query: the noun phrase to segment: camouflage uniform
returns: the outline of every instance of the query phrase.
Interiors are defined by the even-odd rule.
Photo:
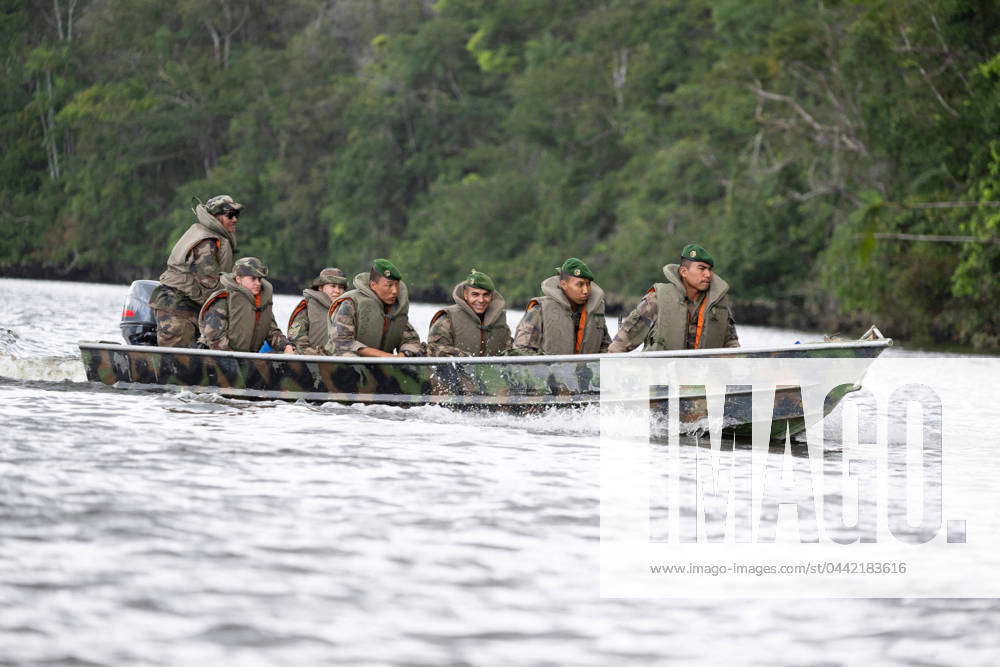
[[[468,353],[453,345],[454,339],[453,327],[450,317],[445,314],[433,320],[429,330],[426,345],[429,356],[438,356],[442,357],[457,356],[469,356]]]
[[[275,351],[284,351],[285,347],[291,344],[276,324],[272,308],[273,288],[265,279],[268,269],[258,258],[248,257],[235,262],[232,274],[223,274],[220,279],[220,288],[208,298],[201,310],[199,323],[202,333],[201,339],[210,349],[249,352],[257,352],[265,340]],[[261,278],[261,290],[256,296],[236,281],[236,276],[251,276]],[[231,312],[231,307],[235,307],[237,311]]]
[[[350,298],[340,302],[330,321],[330,340],[327,346],[327,351],[335,355],[346,356],[357,355],[357,351],[367,346],[356,339],[356,306]],[[424,352],[424,345],[420,340],[418,334],[411,325],[407,322],[402,335],[402,340],[397,349],[409,356],[422,356]]]
[[[654,290],[650,289],[643,297],[637,306],[622,322],[608,352],[628,352],[643,344],[656,322],[658,315],[657,299]],[[693,302],[685,296],[684,300],[687,310],[687,317],[685,341],[685,349],[694,349],[697,330],[698,311],[707,293],[701,292]],[[729,310],[726,340],[723,347],[740,347],[734,319]]]
[[[332,304],[331,298],[321,290],[322,286],[328,284],[346,287],[348,281],[342,270],[336,267],[328,267],[319,272],[318,276],[311,281],[310,288],[302,292],[303,298],[293,311],[288,324],[288,337],[293,343],[300,354],[313,355],[325,355],[324,347],[328,339],[327,313]]]
[[[162,285],[151,296],[150,304],[153,308],[157,326],[157,345],[163,347],[191,347],[198,338],[198,316],[201,305],[178,290]],[[210,291],[218,287],[219,275],[224,271],[217,260],[215,242],[211,239],[205,239],[197,244],[191,251],[191,269],[194,279]]]
[[[534,307],[529,307],[516,329],[512,347],[517,350],[516,354],[541,354],[543,334],[542,311],[540,306],[535,305]],[[600,348],[600,353],[607,351],[612,339],[606,327],[603,332]],[[574,329],[578,329],[581,315],[581,311],[574,311],[572,315]]]
[[[229,210],[239,211],[243,207],[226,194],[210,198],[206,204],[199,204],[193,209],[196,221],[175,245],[167,262],[167,269],[160,277],[161,284],[152,293],[150,299],[157,325],[157,345],[170,347],[192,347],[199,336],[198,323],[199,312],[206,297],[218,287],[220,274],[229,271],[232,267],[235,239],[214,216]],[[192,235],[206,237],[187,248]]]
[[[202,339],[210,349],[221,350],[230,350],[229,331],[229,303],[227,298],[215,299],[205,310],[202,319]],[[271,312],[271,325],[265,341],[277,352],[283,351],[287,345],[291,344],[287,337],[282,333]],[[258,350],[240,350],[256,352]]]

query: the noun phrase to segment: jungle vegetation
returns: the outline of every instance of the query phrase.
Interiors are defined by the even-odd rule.
[[[992,0],[413,0],[0,0],[0,274],[124,281],[158,275],[172,243],[191,222],[191,198],[228,193],[247,205],[239,230],[240,254],[262,257],[282,283],[295,288],[328,264],[359,272],[376,256],[391,257],[414,287],[444,294],[473,267],[495,276],[509,301],[523,303],[566,256],[581,256],[615,298],[637,300],[687,241],[707,245],[741,304],[767,303],[779,321],[809,311],[817,322],[874,322],[896,338],[1000,350],[1000,6]]]

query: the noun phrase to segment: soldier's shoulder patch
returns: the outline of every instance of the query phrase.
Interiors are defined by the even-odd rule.
[[[647,290],[645,294],[655,293],[656,289],[656,286],[654,285]]]

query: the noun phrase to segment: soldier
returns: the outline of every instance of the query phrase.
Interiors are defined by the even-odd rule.
[[[310,287],[302,292],[303,298],[291,314],[288,325],[288,336],[301,354],[325,355],[324,347],[328,339],[327,314],[334,300],[343,294],[347,285],[347,279],[341,268],[329,267],[322,270],[317,277],[312,280]]]
[[[605,352],[611,340],[606,326],[604,292],[594,281],[594,276],[584,262],[576,258],[569,258],[557,270],[559,275],[550,277],[541,283],[543,295],[529,302],[525,314],[517,327],[513,342],[514,354],[587,354]]]
[[[452,297],[456,304],[439,311],[432,318],[428,336],[427,347],[429,356],[497,356],[511,347],[511,333],[506,321],[505,301],[502,295],[496,291],[493,280],[487,275],[472,269],[468,277],[454,288]]]
[[[668,282],[654,284],[646,293],[637,306],[623,321],[608,351],[613,352],[629,352],[642,343],[644,351],[739,347],[733,314],[727,295],[729,290],[728,284],[717,275],[713,275],[714,259],[706,249],[696,244],[688,244],[683,248],[679,264],[668,264],[662,268]]]
[[[354,279],[354,289],[334,300],[328,312],[328,340],[324,349],[328,354],[346,356],[384,357],[391,356],[421,356],[424,352],[423,345],[408,319],[408,291],[399,271],[388,259],[375,259],[370,271],[357,274]]]
[[[159,279],[161,283],[150,296],[150,305],[154,310],[157,326],[157,345],[171,347],[193,347],[198,336],[198,322],[199,312],[207,297],[218,288],[220,274],[232,270],[236,248],[235,233],[239,216],[243,205],[236,202],[228,195],[218,195],[192,209],[197,219],[175,244],[167,260],[167,267]]]
[[[247,352],[258,352],[266,340],[274,350],[280,350],[287,354],[295,354],[295,348],[277,326],[272,310],[273,286],[266,280],[267,268],[261,260],[253,257],[246,257],[235,261],[232,273],[223,274],[220,279],[220,287],[207,298],[200,312],[198,323],[202,331],[201,342],[211,349]]]

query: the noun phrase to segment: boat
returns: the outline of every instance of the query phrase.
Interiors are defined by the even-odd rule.
[[[466,357],[343,357],[250,353],[187,348],[172,348],[104,342],[80,342],[79,347],[88,380],[121,389],[206,392],[247,399],[272,399],[407,406],[440,405],[460,409],[503,409],[517,411],[596,405],[601,401],[600,362],[616,358],[652,360],[663,359],[812,358],[873,360],[892,343],[873,327],[862,339],[762,348],[741,348],[579,355]],[[775,429],[801,431],[806,424],[800,395],[780,396],[775,403]],[[727,413],[735,419],[726,429],[745,436],[752,421],[749,406],[750,392],[727,394]],[[707,416],[708,402],[704,394],[680,395],[680,422],[697,429]],[[838,393],[828,398],[822,412],[828,413],[844,395],[858,388],[862,377],[845,377]],[[669,395],[649,395],[650,406],[661,411],[667,408]],[[850,373],[857,375],[855,363]]]

